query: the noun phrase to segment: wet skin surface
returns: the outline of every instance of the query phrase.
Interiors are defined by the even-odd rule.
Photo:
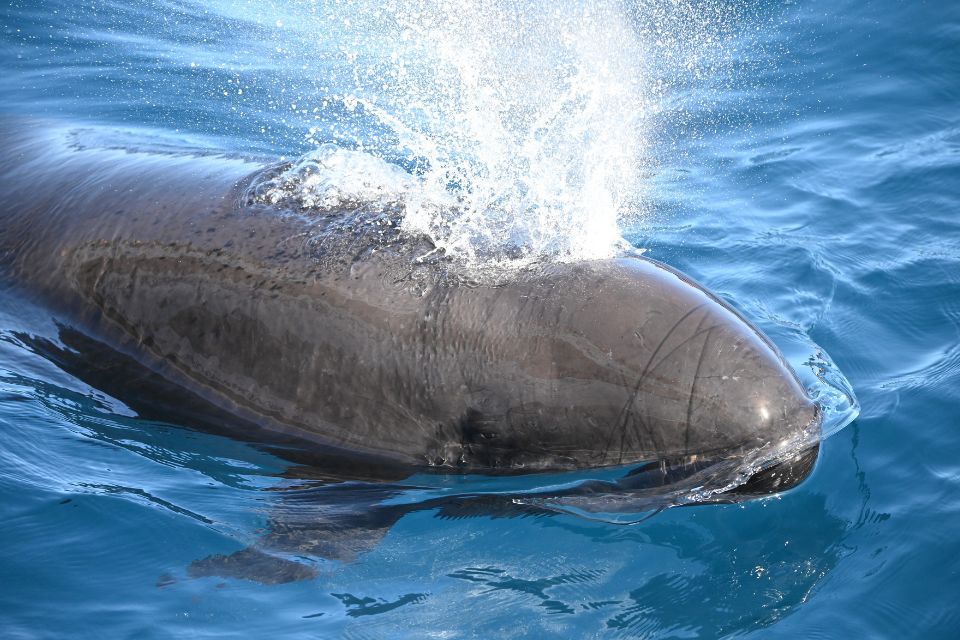
[[[532,472],[658,461],[675,466],[738,458],[802,435],[817,425],[818,412],[774,346],[735,311],[684,276],[659,263],[635,257],[537,266],[505,274],[474,276],[441,257],[422,259],[433,248],[425,238],[403,236],[391,211],[292,211],[251,203],[248,188],[263,169],[241,160],[91,148],[73,143],[70,130],[20,128],[10,136],[2,167],[4,232],[0,240],[9,279],[51,308],[63,321],[226,412],[267,430],[315,443],[320,448],[384,460],[385,464],[463,472]],[[46,184],[41,198],[30,185],[39,178]]]

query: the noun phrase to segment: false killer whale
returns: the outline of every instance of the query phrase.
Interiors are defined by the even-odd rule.
[[[399,479],[406,473],[532,473],[633,465],[633,471],[614,481],[553,491],[552,500],[584,510],[615,510],[616,496],[672,486],[678,478],[693,478],[703,501],[737,500],[791,488],[808,474],[816,457],[821,413],[773,344],[729,305],[669,266],[640,257],[537,264],[491,278],[475,278],[434,250],[428,238],[401,230],[398,211],[355,204],[331,210],[312,210],[267,203],[257,193],[284,166],[201,152],[116,143],[100,130],[6,122],[0,169],[0,273],[9,284],[52,311],[67,337],[99,346],[101,357],[105,349],[233,419],[219,421],[243,438],[256,431],[296,441],[338,464],[349,479],[351,467],[390,469],[384,477]],[[69,360],[71,349],[48,344],[36,348]],[[511,495],[506,503],[541,509],[537,495],[522,501]],[[606,496],[602,508],[590,502],[597,495]]]

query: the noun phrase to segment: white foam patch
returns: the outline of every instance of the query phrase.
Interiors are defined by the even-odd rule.
[[[266,204],[292,206],[296,208],[328,211],[361,206],[401,206],[410,194],[417,190],[417,180],[401,169],[375,156],[358,151],[340,148],[332,144],[326,144],[305,155],[274,177],[257,186],[256,201]]]

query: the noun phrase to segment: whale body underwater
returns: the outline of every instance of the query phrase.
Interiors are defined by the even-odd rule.
[[[772,342],[721,299],[666,265],[640,257],[536,264],[489,280],[468,277],[424,238],[401,230],[395,211],[358,206],[317,212],[261,202],[257,189],[280,169],[275,164],[113,141],[108,130],[31,125],[6,123],[0,169],[0,272],[10,288],[51,312],[60,330],[59,342],[21,335],[22,341],[68,368],[83,369],[119,394],[148,378],[155,382],[154,403],[207,405],[220,430],[236,437],[278,442],[297,460],[324,460],[332,477],[399,479],[414,473],[519,474],[623,467],[618,479],[555,490],[550,496],[590,510],[613,510],[611,496],[622,493],[666,494],[678,481],[719,488],[701,501],[734,501],[789,489],[808,475],[816,458],[821,413]],[[602,507],[589,507],[591,494],[610,498]]]

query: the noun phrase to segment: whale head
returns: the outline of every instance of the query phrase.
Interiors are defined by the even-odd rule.
[[[685,276],[661,264],[646,259],[623,259],[556,266],[525,285],[499,290],[485,302],[484,346],[494,345],[512,376],[478,381],[459,426],[461,460],[474,467],[522,470],[593,467],[658,462],[666,477],[684,469],[701,469],[706,462],[754,462],[761,471],[742,495],[779,491],[799,483],[809,472],[815,459],[821,414],[773,343],[725,302]]]

